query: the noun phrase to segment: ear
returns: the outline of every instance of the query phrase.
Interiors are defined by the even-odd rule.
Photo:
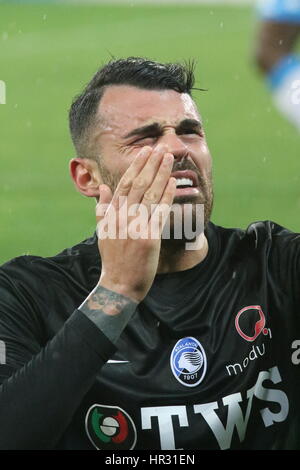
[[[80,193],[88,197],[99,197],[99,185],[103,183],[98,167],[97,162],[91,159],[83,158],[74,158],[70,161],[69,166],[70,174],[76,187]]]

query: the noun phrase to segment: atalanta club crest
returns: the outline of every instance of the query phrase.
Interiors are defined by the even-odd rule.
[[[185,337],[187,338],[180,339],[173,348],[170,359],[171,369],[176,379],[182,384],[189,387],[194,387],[201,383],[205,376],[207,367],[207,361],[205,352],[202,346],[198,340],[192,337]]]
[[[129,415],[125,411],[118,407],[95,404],[88,410],[85,422],[87,435],[94,446],[99,450],[129,450],[133,449],[136,443],[136,439],[137,435],[134,423]]]

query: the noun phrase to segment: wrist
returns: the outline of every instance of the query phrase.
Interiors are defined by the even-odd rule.
[[[133,289],[130,286],[114,282],[106,278],[101,276],[97,286],[102,287],[108,290],[126,298],[136,303],[140,303],[144,298],[145,296],[144,294]]]
[[[138,302],[135,301],[125,296],[98,284],[81,305],[78,309],[88,317],[106,336],[114,345],[135,312]]]

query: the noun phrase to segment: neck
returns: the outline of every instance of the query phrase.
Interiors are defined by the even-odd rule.
[[[186,247],[186,241],[178,240],[162,240],[160,255],[157,273],[165,273],[183,271],[191,268],[203,261],[206,257],[208,252],[208,240],[202,232],[193,243],[193,249],[187,250]]]

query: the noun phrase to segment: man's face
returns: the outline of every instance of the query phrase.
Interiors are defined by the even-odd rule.
[[[122,85],[108,87],[105,91],[99,105],[97,116],[97,124],[92,138],[93,147],[97,149],[102,179],[114,191],[120,179],[142,147],[147,145],[153,148],[160,143],[167,145],[168,151],[174,155],[173,173],[177,180],[179,185],[176,190],[174,203],[196,203],[205,205],[205,218],[207,223],[210,216],[213,201],[211,177],[211,159],[200,117],[195,104],[188,94],[167,90],[160,91],[140,89],[132,86]]]

